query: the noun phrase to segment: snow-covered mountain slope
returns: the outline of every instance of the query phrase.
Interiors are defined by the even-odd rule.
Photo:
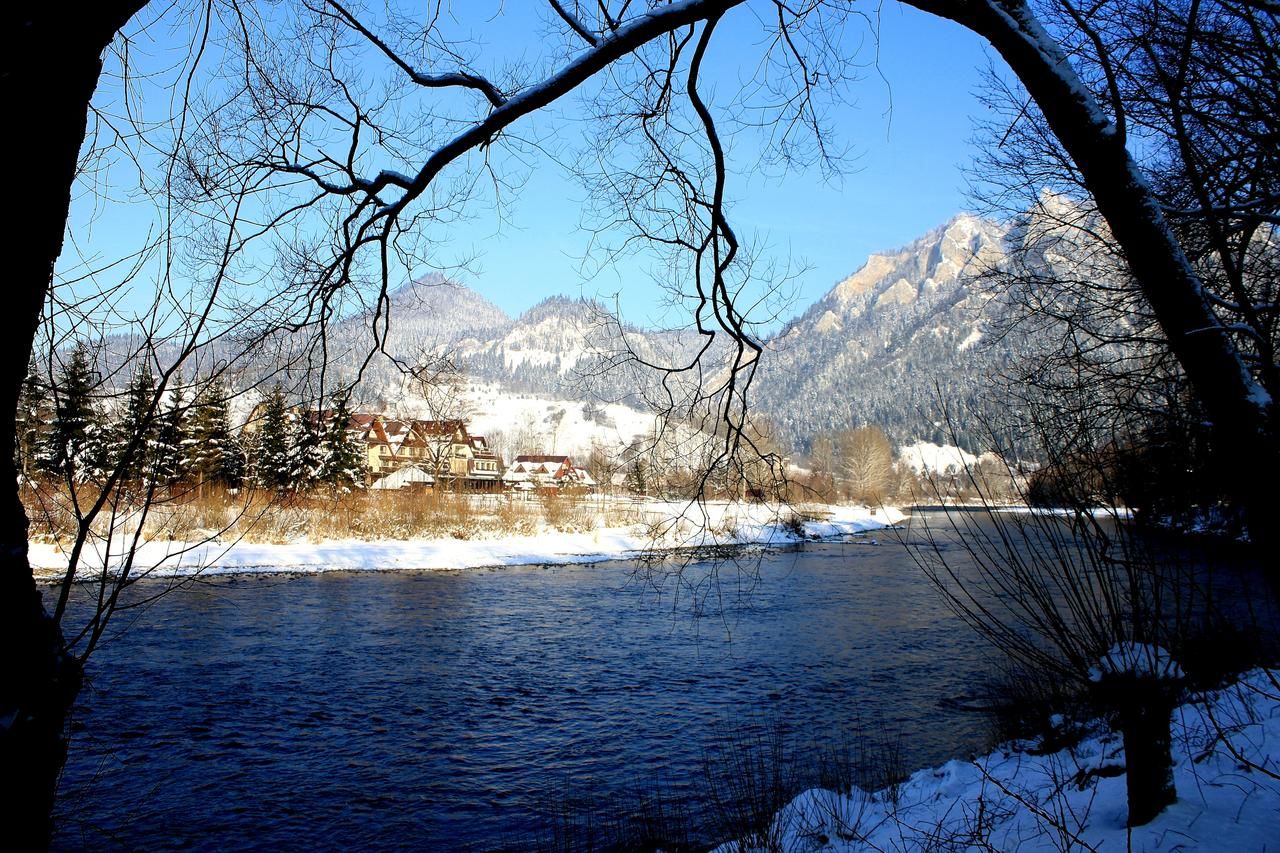
[[[470,418],[472,431],[488,436],[491,442],[507,450],[508,460],[518,453],[563,453],[584,461],[596,445],[613,454],[650,434],[655,426],[655,416],[626,406],[529,396],[518,396],[503,392],[500,388],[489,386],[474,395]]]
[[[500,354],[502,367],[509,372],[531,367],[538,371],[564,376],[591,358],[593,351],[592,336],[602,320],[598,306],[581,300],[575,302],[558,296],[540,303],[521,315],[517,322],[509,327],[501,338],[491,344],[488,351]]]
[[[333,325],[329,332],[330,387],[360,377],[353,403],[356,408],[416,417],[467,417],[474,433],[487,435],[496,448],[510,455],[532,452],[586,455],[596,444],[614,452],[652,432],[655,418],[639,404],[634,371],[602,369],[618,348],[618,325],[597,302],[552,296],[513,319],[472,289],[434,277],[406,284],[389,295],[389,305],[360,313]],[[447,411],[436,411],[442,401],[428,402],[408,368],[429,363],[433,374],[447,361],[458,386],[457,398],[443,403]],[[651,355],[650,333],[628,329],[628,336]],[[364,364],[376,338],[383,340],[382,349]]]
[[[982,313],[986,300],[970,285],[973,277],[1002,256],[1006,228],[975,216],[962,215],[903,248],[875,255],[769,341],[753,389],[757,411],[775,425],[785,446],[803,451],[813,433],[866,424],[881,425],[898,442],[930,441],[953,444],[943,409],[976,404],[990,385],[988,376],[1011,356],[1006,345],[990,346]],[[638,415],[660,378],[618,355],[624,348],[619,331],[625,329],[626,346],[651,362],[674,363],[698,341],[688,332],[645,330],[621,326],[601,303],[554,295],[512,319],[474,290],[433,277],[409,283],[391,294],[388,316],[368,312],[345,320],[332,329],[333,351],[356,354],[339,360],[335,373],[352,376],[376,322],[385,330],[385,351],[406,366],[432,358],[449,358],[472,384],[483,384],[487,400],[537,399],[552,411],[587,402],[624,404]],[[392,359],[378,356],[364,369],[362,398],[372,405],[413,408],[413,389]],[[531,413],[530,433],[546,414]]]
[[[431,346],[445,341],[484,340],[497,331],[510,325],[511,320],[503,311],[476,291],[438,276],[431,276],[405,284],[390,294],[389,346],[401,351],[415,346]]]
[[[770,421],[785,448],[803,453],[814,433],[870,424],[882,426],[897,443],[981,444],[951,434],[943,412],[981,404],[992,374],[1016,356],[1009,341],[989,334],[988,303],[971,279],[1003,256],[1008,228],[974,216],[962,215],[899,250],[876,254],[768,341],[752,390],[755,411]],[[580,409],[582,403],[626,405],[637,417],[658,394],[659,375],[622,356],[626,349],[653,363],[674,364],[684,360],[702,340],[690,331],[650,330],[624,326],[596,301],[552,296],[513,319],[476,291],[432,275],[408,283],[391,293],[385,305],[372,304],[328,328],[326,389],[361,376],[356,404],[390,411],[414,409],[415,385],[406,379],[405,368],[448,359],[470,385],[484,387],[483,401],[534,399],[544,408]],[[315,382],[315,360],[286,361],[299,342],[284,335],[242,374],[241,385]],[[715,376],[724,361],[706,360],[707,376]]]
[[[863,424],[881,425],[902,443],[924,439],[949,444],[944,412],[976,403],[989,384],[989,375],[1010,356],[1006,346],[983,346],[987,323],[982,313],[987,301],[972,285],[972,279],[1003,256],[1004,227],[971,215],[962,215],[899,250],[875,255],[784,329],[770,344],[761,364],[759,403],[785,434],[801,436]]]

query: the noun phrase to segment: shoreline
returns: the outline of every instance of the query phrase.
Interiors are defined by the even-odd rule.
[[[809,541],[829,541],[890,528],[909,517],[899,509],[828,505],[803,507],[804,518],[795,517],[793,508],[775,505],[708,503],[697,521],[681,510],[687,504],[655,504],[649,524],[571,532],[548,529],[537,534],[468,539],[429,538],[401,540],[299,540],[286,543],[147,541],[138,546],[130,572],[133,579],[258,574],[308,574],[338,571],[462,571],[510,566],[581,565],[634,558],[643,553],[678,553],[729,547],[791,545]],[[66,555],[56,543],[29,543],[29,558],[37,583],[58,580],[66,570]],[[97,540],[87,543],[76,578],[82,580],[120,573],[125,557],[116,551],[104,555]]]
[[[1000,744],[985,754],[916,770],[899,783],[880,790],[809,788],[789,800],[756,838],[769,838],[780,849],[820,849],[837,853],[860,853],[865,850],[931,849],[940,838],[971,848],[1040,851],[1070,849],[1136,850],[1192,849],[1267,850],[1272,841],[1280,812],[1280,785],[1271,771],[1280,752],[1280,703],[1273,670],[1258,668],[1242,674],[1222,687],[1186,694],[1172,715],[1174,780],[1178,797],[1147,824],[1129,827],[1122,736],[1101,720],[1063,721],[1062,726],[1080,732],[1073,744],[1049,753],[1038,739]],[[713,848],[712,853],[731,853],[747,845],[741,841],[724,841]]]

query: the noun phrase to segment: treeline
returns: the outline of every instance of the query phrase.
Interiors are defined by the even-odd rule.
[[[133,375],[123,393],[103,391],[86,346],[78,344],[53,378],[44,378],[33,363],[19,398],[15,460],[23,482],[62,481],[70,485],[138,482],[150,487],[249,487],[277,491],[306,491],[322,488],[343,491],[365,487],[366,459],[363,442],[348,430],[351,414],[346,397],[335,399],[328,410],[300,413],[289,406],[279,385],[272,390],[241,429],[234,428],[228,408],[232,395],[221,377],[198,378],[187,384],[178,373],[162,386],[146,364]]]
[[[878,426],[865,426],[854,429],[818,433],[811,438],[806,473],[799,480],[801,485],[819,499],[829,502],[848,500],[874,505],[888,501],[983,500],[997,502],[1021,502],[1026,487],[1021,476],[993,454],[985,454],[969,464],[953,464],[940,471],[927,471],[919,475],[901,458],[886,432]]]

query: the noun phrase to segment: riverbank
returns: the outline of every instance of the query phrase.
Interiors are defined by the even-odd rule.
[[[1015,743],[969,761],[953,760],[939,767],[916,772],[901,784],[878,792],[807,790],[780,811],[761,837],[720,845],[716,853],[756,850],[815,850],[834,851],[959,849],[1040,851],[1081,850],[1210,850],[1261,851],[1271,849],[1280,830],[1280,685],[1275,671],[1255,670],[1230,687],[1191,698],[1173,713],[1174,779],[1179,799],[1146,825],[1128,829],[1122,739],[1096,721],[1077,745],[1048,755],[1037,752],[1035,743]]]
[[[568,532],[545,527],[530,534],[408,539],[314,539],[302,537],[283,543],[253,542],[247,536],[230,542],[216,537],[201,542],[154,540],[141,542],[132,557],[130,573],[134,577],[164,577],[281,572],[300,573],[365,570],[459,570],[501,566],[587,563],[626,558],[654,551],[751,545],[771,546],[852,536],[896,525],[907,518],[897,509],[831,505],[793,506],[718,502],[700,503],[650,501],[631,507],[641,520],[629,525],[608,525],[603,504],[591,529]],[[118,540],[109,547],[94,539],[87,543],[78,573],[86,577],[120,570],[126,560]],[[62,575],[68,563],[65,544],[32,541],[28,555],[37,578],[53,579]]]

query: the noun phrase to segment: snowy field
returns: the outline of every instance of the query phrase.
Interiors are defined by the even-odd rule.
[[[714,502],[703,504],[651,501],[634,507],[646,522],[623,527],[598,526],[589,532],[569,533],[549,529],[536,535],[510,535],[480,539],[356,540],[296,541],[283,544],[151,541],[142,544],[133,559],[132,576],[164,577],[244,573],[414,569],[419,570],[455,570],[512,565],[585,563],[624,558],[649,550],[745,545],[785,545],[805,539],[831,539],[878,529],[904,521],[905,515],[892,508],[873,509],[845,506],[805,506],[802,511],[787,506]],[[56,577],[66,571],[67,556],[59,545],[32,542],[28,554],[37,577]],[[90,578],[104,569],[117,572],[124,558],[117,552],[104,553],[100,543],[87,543],[79,574]],[[800,511],[806,520],[788,524]]]
[[[921,476],[941,474],[959,474],[978,463],[978,457],[953,445],[940,445],[930,442],[919,442],[899,448],[898,459],[907,465],[916,475]]]
[[[744,853],[751,850],[812,851],[920,851],[933,850],[1066,851],[1267,851],[1280,846],[1280,673],[1258,670],[1246,675],[1236,686],[1194,698],[1174,712],[1174,777],[1179,799],[1145,826],[1128,829],[1122,740],[1117,733],[1094,730],[1075,747],[1050,754],[1035,754],[1033,743],[1012,744],[971,761],[953,760],[940,767],[916,772],[900,785],[887,791],[838,793],[816,789],[803,792],[777,814],[765,837],[721,845],[716,853]]]

